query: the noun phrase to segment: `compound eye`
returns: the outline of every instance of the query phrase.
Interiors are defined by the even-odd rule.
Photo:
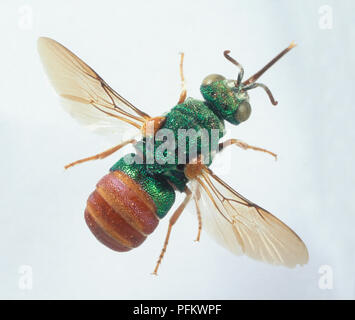
[[[202,84],[204,86],[210,85],[212,83],[216,81],[226,80],[225,79],[225,77],[221,75],[217,74],[211,74],[209,75],[203,79]]]
[[[235,119],[240,123],[245,121],[250,117],[251,111],[251,107],[248,101],[243,101],[239,106],[235,114]]]

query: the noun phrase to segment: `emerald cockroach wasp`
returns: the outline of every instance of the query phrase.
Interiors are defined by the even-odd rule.
[[[64,167],[68,168],[86,161],[105,158],[128,144],[134,145],[136,152],[121,158],[97,184],[95,191],[89,196],[85,211],[85,220],[95,237],[106,246],[117,251],[128,251],[140,245],[157,226],[160,219],[166,215],[174,203],[176,191],[185,193],[185,198],[170,218],[169,226],[164,245],[154,270],[156,275],[167,247],[172,228],[189,202],[194,201],[199,224],[197,239],[198,242],[202,227],[221,244],[237,255],[243,254],[268,263],[290,267],[307,263],[308,253],[305,244],[292,230],[266,210],[246,199],[215,175],[209,167],[215,154],[232,145],[264,152],[276,157],[274,153],[262,148],[254,147],[236,139],[219,142],[225,133],[225,121],[237,125],[247,120],[251,112],[248,93],[250,89],[259,87],[265,90],[272,104],[277,104],[270,91],[265,85],[256,82],[259,77],[294,46],[294,42],[274,58],[264,68],[243,82],[244,68],[229,55],[229,51],[224,51],[224,57],[240,69],[236,80],[229,80],[219,74],[211,74],[203,80],[200,88],[204,101],[186,97],[183,70],[183,53],[180,62],[180,73],[182,84],[182,89],[178,104],[162,116],[152,117],[137,108],[117,93],[92,69],[74,54],[56,41],[42,36],[38,41],[38,49],[46,71],[55,89],[62,99],[65,109],[75,118],[95,131],[103,133],[116,133],[119,144],[101,153],[74,162]],[[210,142],[214,131],[217,149],[208,148],[207,156],[202,153],[203,141],[199,138],[190,138],[181,153],[175,145],[169,149],[170,161],[157,161],[166,159],[167,151],[160,152],[165,140],[152,140],[162,129],[171,131],[174,141],[178,138],[180,129],[192,129],[196,131],[204,129]],[[156,157],[151,163],[146,161],[149,141],[153,141],[153,151]],[[131,139],[123,140],[124,136],[129,128],[135,131]],[[193,145],[197,151],[193,158],[189,157]],[[139,140],[133,137],[138,134],[142,136]],[[127,161],[128,156],[135,161]]]

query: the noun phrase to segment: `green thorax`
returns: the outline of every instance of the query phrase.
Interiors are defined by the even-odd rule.
[[[185,102],[175,106],[165,116],[166,120],[159,132],[163,135],[165,134],[164,129],[174,134],[175,146],[170,146],[174,149],[169,148],[170,152],[166,148],[168,142],[162,141],[157,141],[157,136],[154,142],[154,149],[155,161],[151,164],[146,164],[147,170],[154,175],[162,175],[166,178],[182,192],[187,182],[184,172],[184,164],[182,164],[181,159],[185,159],[183,163],[188,163],[191,158],[194,154],[201,154],[202,149],[206,154],[206,148],[209,148],[209,157],[207,165],[211,164],[213,156],[210,149],[215,147],[211,140],[213,137],[216,142],[225,135],[224,125],[224,121],[220,118],[208,107],[207,102],[198,100],[189,97]],[[203,132],[203,139],[200,135],[190,136],[191,129],[198,133]],[[144,138],[142,143],[137,146],[140,151],[144,150],[144,143],[148,141]],[[197,151],[190,156],[190,150],[195,150]],[[186,141],[183,145],[179,143]]]

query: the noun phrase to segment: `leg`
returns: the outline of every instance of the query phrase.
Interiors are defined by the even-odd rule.
[[[185,81],[183,71],[183,65],[184,53],[180,53],[180,72],[181,82],[182,90],[179,99],[178,104],[180,104],[184,102],[186,98],[187,93],[185,85]]]
[[[103,159],[117,151],[128,144],[134,143],[137,141],[134,139],[130,139],[132,140],[128,140],[122,143],[103,152],[90,157],[84,158],[71,163],[65,166],[64,168],[67,169],[77,164],[78,164],[92,160]]]
[[[176,222],[187,205],[192,196],[192,192],[186,186],[185,190],[186,196],[182,203],[180,205],[176,210],[172,216],[169,221],[169,225],[165,240],[164,245],[158,260],[155,268],[153,272],[154,275],[157,275],[157,273],[159,266],[160,265],[166,251],[171,231],[173,226]]]
[[[262,148],[249,145],[242,141],[237,139],[229,139],[225,141],[220,143],[219,144],[219,152],[220,152],[225,148],[228,146],[232,145],[236,145],[246,150],[249,149],[256,150],[254,151],[259,151],[267,153],[271,155],[277,160],[277,154],[274,153],[268,150]]]
[[[198,188],[196,191],[196,195],[195,193],[194,198],[196,210],[198,221],[198,233],[195,241],[198,242],[200,241],[200,237],[202,228],[202,221],[200,208],[198,202],[200,198],[200,191]]]

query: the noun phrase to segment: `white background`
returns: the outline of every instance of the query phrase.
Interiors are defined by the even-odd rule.
[[[0,200],[0,298],[51,299],[107,298],[112,299],[313,299],[353,299],[355,295],[354,226],[354,177],[354,60],[353,1],[96,1],[8,1],[1,1],[0,102],[1,171]],[[71,49],[90,65],[115,89],[134,104],[151,115],[159,115],[174,106],[179,96],[178,52],[185,51],[185,72],[189,96],[200,98],[199,86],[203,78],[210,73],[220,73],[230,78],[236,78],[236,68],[222,57],[222,52],[226,49],[243,64],[247,76],[251,75],[293,40],[299,45],[261,78],[262,82],[268,85],[279,102],[277,107],[272,106],[261,88],[250,92],[253,111],[251,119],[238,127],[228,126],[229,135],[272,150],[280,155],[277,162],[267,155],[235,148],[221,157],[214,167],[215,172],[248,198],[269,210],[293,228],[308,246],[310,257],[308,265],[291,269],[270,266],[244,257],[236,257],[217,245],[203,233],[200,243],[193,243],[197,229],[197,218],[187,212],[176,225],[158,277],[151,275],[165,236],[168,218],[164,219],[156,230],[142,246],[128,253],[119,254],[104,247],[92,236],[83,219],[86,200],[96,183],[127,150],[103,160],[85,164],[64,172],[63,164],[108,149],[113,143],[82,128],[64,112],[42,69],[36,47],[38,36],[50,36]],[[321,289],[319,269],[327,264],[333,272],[332,289]],[[21,266],[30,266],[32,270],[32,290],[21,289]],[[333,15],[333,21],[324,21],[324,10]]]

